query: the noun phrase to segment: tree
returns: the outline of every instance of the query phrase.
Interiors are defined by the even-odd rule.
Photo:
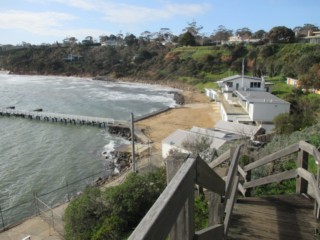
[[[199,34],[200,30],[204,29],[203,28],[202,26],[197,26],[197,25],[196,21],[192,21],[190,24],[189,22],[187,27],[183,29],[183,32],[187,32],[191,33],[194,37],[197,37]]]
[[[256,39],[263,39],[267,36],[267,32],[261,29],[262,30],[259,30],[254,33],[253,33],[252,37]]]
[[[314,63],[307,73],[301,75],[300,80],[303,88],[308,89],[312,88],[313,89],[320,89],[320,64]]]
[[[233,31],[226,28],[225,26],[221,25],[220,25],[217,30],[215,30],[212,36],[212,39],[215,41],[227,41],[232,34]]]
[[[246,39],[250,39],[252,35],[252,31],[248,28],[246,27],[242,27],[244,28],[238,29],[236,30],[235,34],[240,36],[241,38]]]
[[[290,107],[290,113],[281,114],[275,117],[274,121],[275,129],[276,133],[281,134],[289,134],[295,131],[299,131],[307,127],[311,126],[317,122],[317,112],[319,109],[319,105],[320,101],[319,98],[315,97],[311,94],[303,94],[302,91],[295,90],[285,99],[290,102],[291,106]]]
[[[194,35],[189,32],[187,32],[185,33],[180,36],[179,43],[182,46],[195,46],[196,44],[195,38]]]
[[[162,43],[170,43],[173,36],[172,32],[171,32],[170,28],[161,28],[159,32],[158,33],[158,37],[157,35],[158,41],[160,41]]]
[[[315,31],[319,31],[319,28],[316,26],[312,24],[304,24],[304,26],[298,26],[293,29],[293,30],[297,35],[299,37],[303,37],[308,36],[308,35],[313,33]]]
[[[106,35],[102,35],[100,36],[99,37],[99,42],[101,43],[105,42],[110,38]]]
[[[74,46],[78,40],[76,39],[78,38],[72,37],[68,37],[63,40],[64,45],[70,46]]]
[[[152,38],[152,33],[149,31],[145,31],[140,34],[141,38],[148,42],[150,42],[151,36]]]
[[[103,203],[101,201],[97,201],[101,196],[101,191],[97,188],[87,188],[81,196],[68,205],[65,214],[65,229],[66,239],[90,239],[94,233],[94,229],[97,223],[97,222],[101,221],[107,210]]]
[[[128,46],[132,46],[136,44],[137,43],[137,39],[135,35],[131,34],[127,34],[125,38],[124,39],[124,40]]]
[[[290,43],[294,42],[295,38],[295,36],[294,32],[290,29],[284,26],[276,26],[278,27],[274,27],[269,31],[268,36],[270,42],[273,43]]]

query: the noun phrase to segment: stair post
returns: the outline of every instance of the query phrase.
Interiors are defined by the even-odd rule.
[[[169,235],[169,239],[189,240],[193,239],[194,231],[194,186],[191,186],[190,190],[189,197],[183,206],[180,212],[176,221],[171,230]],[[185,154],[177,153],[179,154],[174,154],[166,159],[167,181],[168,184],[180,168],[184,162],[188,159],[189,155]],[[181,203],[177,203],[177,207],[181,206]]]
[[[300,149],[298,154],[297,165],[298,168],[302,168],[306,170],[308,170],[308,156],[309,156],[308,152],[307,152],[302,149]],[[304,179],[302,177],[298,177],[296,181],[296,193],[298,194],[307,193],[308,189],[308,182]]]

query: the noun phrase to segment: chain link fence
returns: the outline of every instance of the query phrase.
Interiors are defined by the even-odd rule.
[[[111,174],[113,170],[106,169],[100,172],[94,173],[92,175],[78,179],[72,182],[68,182],[66,181],[64,185],[58,188],[48,192],[42,193],[33,193],[33,195],[29,197],[25,196],[27,200],[24,200],[20,203],[13,206],[6,207],[0,206],[0,232],[4,231],[12,227],[21,223],[25,220],[40,213],[43,213],[42,209],[45,209],[43,204],[52,208],[60,205],[63,203],[68,202],[74,197],[78,195],[88,186],[96,184],[97,179],[107,179]],[[37,196],[37,203],[35,200],[35,196]],[[39,213],[39,206],[39,205],[41,210]],[[43,203],[42,205],[39,203]]]
[[[62,213],[56,213],[56,207],[68,202],[82,193],[82,192],[86,187],[95,185],[99,182],[106,183],[115,179],[119,179],[118,184],[122,183],[125,179],[127,174],[132,171],[131,167],[120,174],[115,176],[111,177],[113,170],[109,169],[100,172],[94,173],[92,175],[78,179],[72,182],[68,182],[66,181],[64,185],[56,189],[43,193],[35,193],[27,199],[16,205],[4,208],[0,205],[0,232],[4,231],[17,225],[29,218],[36,215],[40,215],[45,222],[47,222],[50,228],[54,229],[61,235],[63,235],[63,228],[64,226]],[[152,156],[147,156],[142,159],[137,160],[136,165],[136,169],[138,173],[141,173],[153,171],[160,166],[163,166],[164,163],[160,154],[153,154]]]

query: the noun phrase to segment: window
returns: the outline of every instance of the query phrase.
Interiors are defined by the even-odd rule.
[[[261,83],[259,82],[250,82],[250,88],[260,88],[261,87]]]
[[[233,87],[233,82],[227,82],[227,86],[229,87]]]

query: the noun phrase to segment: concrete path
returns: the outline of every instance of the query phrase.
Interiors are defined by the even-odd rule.
[[[21,240],[29,235],[31,240],[62,240],[63,238],[55,231],[44,221],[39,217],[34,217],[32,218],[27,220],[21,224],[4,232],[0,233],[0,239],[3,240]]]

